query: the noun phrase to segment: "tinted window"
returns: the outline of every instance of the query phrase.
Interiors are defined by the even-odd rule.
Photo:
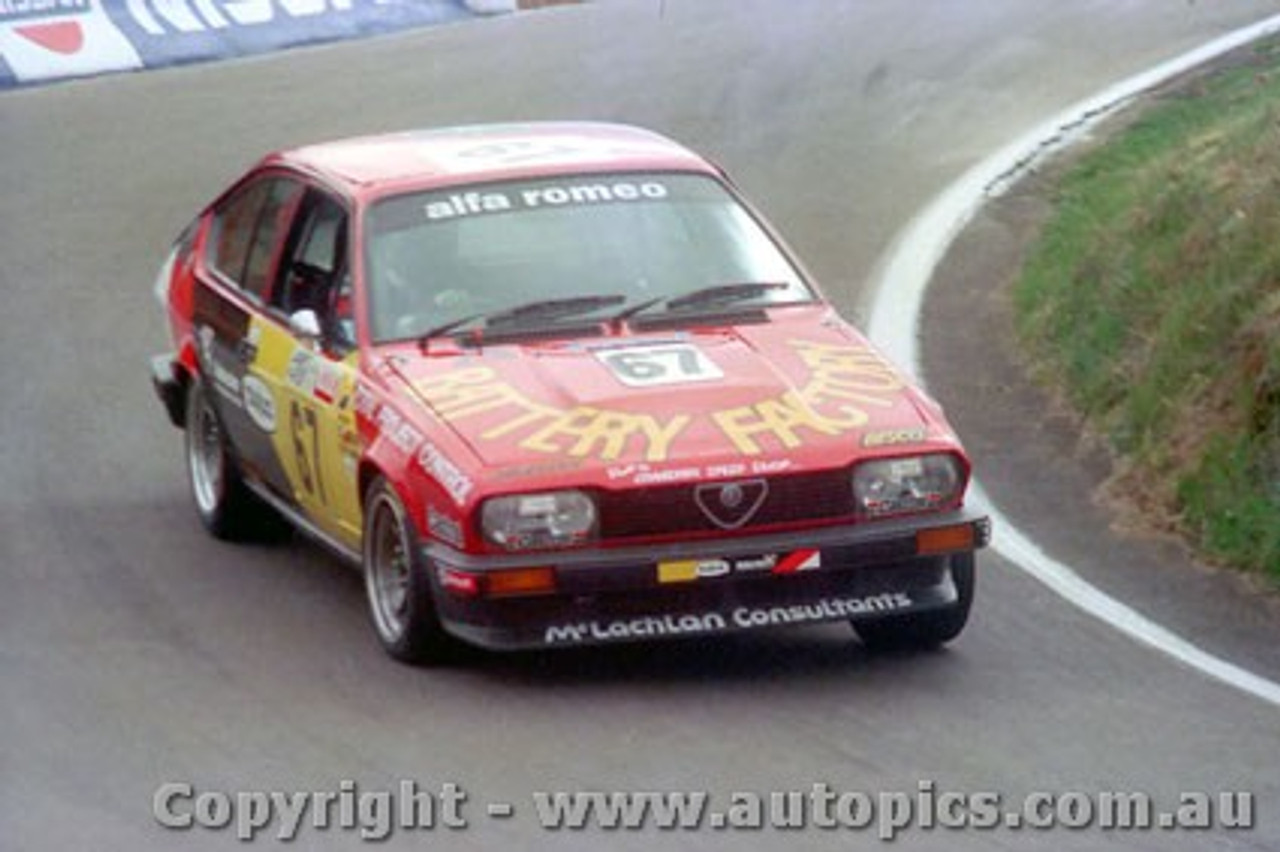
[[[811,298],[798,273],[771,238],[722,185],[707,177],[675,174],[594,174],[467,187],[391,198],[376,205],[370,213],[366,261],[371,303],[371,331],[375,341],[403,338],[473,313],[500,310],[534,299],[623,294],[629,305],[726,283],[777,282],[787,286],[766,298],[773,303],[801,301]]]
[[[239,286],[261,297],[266,295],[270,281],[271,263],[292,202],[300,191],[300,187],[293,181],[283,178],[270,178],[257,181],[247,186],[223,204],[215,214],[211,244],[210,264],[222,275]]]
[[[225,277],[239,284],[242,280],[246,260],[263,203],[270,189],[270,183],[260,181],[249,186],[234,196],[217,211],[214,218],[209,261],[212,266]]]
[[[281,265],[280,282],[272,294],[272,303],[287,313],[308,309],[315,311],[323,329],[332,340],[348,344],[354,341],[351,306],[350,279],[347,266],[347,214],[339,201],[312,189],[303,202],[289,238],[287,253]]]

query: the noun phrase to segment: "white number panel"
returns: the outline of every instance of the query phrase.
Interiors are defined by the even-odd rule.
[[[613,350],[595,351],[595,355],[622,384],[634,387],[646,387],[717,380],[723,377],[723,373],[700,349],[690,344],[675,343],[650,346],[621,348]]]

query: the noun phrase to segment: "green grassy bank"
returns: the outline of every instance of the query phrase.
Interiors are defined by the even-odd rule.
[[[1040,377],[1061,389],[1094,431],[1106,437],[1121,458],[1116,490],[1158,525],[1176,528],[1212,559],[1280,577],[1280,43],[1269,42],[1254,48],[1247,62],[1232,64],[1160,99],[1125,129],[1071,167],[1056,188],[1055,212],[1032,252],[1014,293],[1019,335]]]

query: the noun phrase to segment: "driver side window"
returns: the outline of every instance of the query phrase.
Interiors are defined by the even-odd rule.
[[[355,344],[355,335],[347,245],[348,214],[337,200],[313,188],[303,200],[291,231],[280,271],[280,279],[272,294],[272,304],[288,316],[307,309],[315,313],[325,344],[346,349]]]

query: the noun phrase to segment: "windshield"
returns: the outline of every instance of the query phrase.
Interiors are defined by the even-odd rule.
[[[790,262],[746,210],[716,181],[700,175],[627,173],[556,177],[552,179],[488,184],[395,197],[378,202],[368,213],[366,269],[370,298],[370,332],[374,342],[413,338],[471,316],[505,310],[535,301],[604,295],[622,295],[625,304],[639,304],[722,284],[769,282],[784,285],[761,289],[755,305],[811,300],[812,295]]]

